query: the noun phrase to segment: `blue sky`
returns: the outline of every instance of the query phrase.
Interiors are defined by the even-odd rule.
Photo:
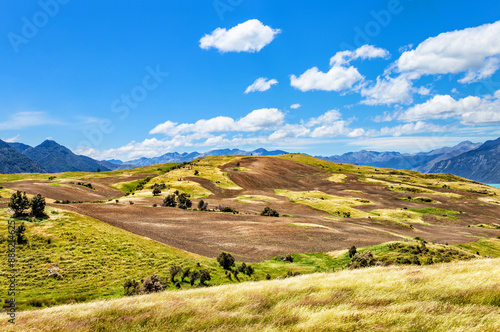
[[[500,137],[500,3],[496,1],[412,1],[408,0],[364,1],[258,1],[236,0],[192,1],[139,1],[115,2],[64,0],[39,0],[0,3],[0,139],[36,145],[49,137],[75,151],[98,159],[151,157],[172,151],[205,151],[216,148],[276,149],[320,155],[330,155],[365,149],[384,151],[419,152],[468,140],[478,142]]]

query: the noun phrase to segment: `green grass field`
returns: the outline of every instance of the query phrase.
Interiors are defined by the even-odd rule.
[[[74,305],[68,305],[20,313],[15,328],[4,320],[0,322],[0,329],[7,331],[25,330],[50,331],[171,331],[338,331],[479,331],[484,332],[500,330],[500,259],[479,259],[471,261],[428,266],[384,267],[342,271],[337,273],[321,273],[278,280],[245,283],[200,289],[168,292]]]

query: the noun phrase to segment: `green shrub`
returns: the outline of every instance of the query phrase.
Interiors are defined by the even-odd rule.
[[[279,213],[275,210],[270,208],[271,207],[265,207],[263,211],[259,214],[262,216],[279,217]]]
[[[176,207],[177,203],[175,199],[175,194],[171,194],[164,198],[164,200],[162,206],[167,207]]]
[[[232,267],[235,266],[235,260],[233,256],[230,253],[222,252],[221,253],[218,257],[217,260],[221,267],[222,267],[226,270],[231,270]]]
[[[199,271],[199,284],[203,286],[206,286],[206,282],[211,280],[211,276],[208,270],[204,269]]]

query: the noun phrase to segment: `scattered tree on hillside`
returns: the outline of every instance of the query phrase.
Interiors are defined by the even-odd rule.
[[[15,232],[17,243],[18,244],[22,245],[23,244],[27,244],[28,241],[26,236],[24,233],[26,230],[26,228],[23,221],[23,223],[15,228]]]
[[[185,193],[182,193],[177,196],[178,206],[178,207],[184,209],[189,208],[192,206],[192,202],[189,198],[188,199],[189,195]]]
[[[33,197],[30,204],[31,204],[32,215],[36,218],[41,218],[46,217],[46,215],[44,211],[46,205],[44,197],[40,194],[37,194],[37,195]]]
[[[157,196],[161,194],[161,191],[157,186],[154,190],[153,188],[152,194],[153,192],[153,196]]]
[[[174,207],[178,204],[177,203],[175,199],[175,194],[171,194],[166,197],[165,198],[163,202],[162,206],[167,207]]]
[[[279,213],[275,210],[270,208],[271,207],[265,207],[263,211],[262,211],[260,215],[263,216],[279,217]]]
[[[211,280],[211,277],[209,271],[205,269],[201,270],[199,272],[200,285],[205,286],[206,286],[205,282]]]
[[[221,267],[222,267],[226,270],[231,270],[232,267],[235,266],[235,262],[234,258],[230,253],[222,252],[221,253],[218,257],[217,260]]]
[[[30,206],[30,202],[28,198],[27,197],[25,191],[22,195],[20,191],[15,192],[17,193],[13,193],[8,204],[8,207],[15,211],[13,217],[19,217],[23,215],[25,210],[27,210]]]
[[[353,257],[357,252],[357,250],[355,246],[354,245],[349,249],[348,254],[349,252],[349,256],[351,259],[351,261]]]
[[[199,175],[199,171],[197,170],[195,170],[194,174],[195,176]]]
[[[202,211],[203,211],[207,210],[208,204],[209,203],[206,203],[202,200],[200,200],[198,204],[198,209]]]

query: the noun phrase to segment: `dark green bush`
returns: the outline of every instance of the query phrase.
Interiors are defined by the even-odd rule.
[[[279,213],[275,210],[270,208],[271,207],[265,207],[263,211],[259,214],[262,216],[279,217]]]
[[[233,256],[230,253],[222,252],[221,253],[218,257],[217,260],[221,267],[222,267],[226,270],[231,270],[232,267],[235,266],[235,260]]]

